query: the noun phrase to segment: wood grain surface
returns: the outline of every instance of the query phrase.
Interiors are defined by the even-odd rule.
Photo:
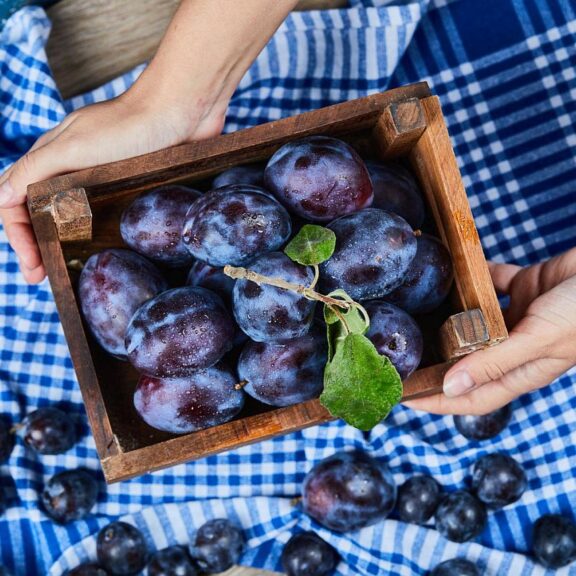
[[[181,0],[62,0],[47,11],[54,25],[47,47],[47,54],[57,84],[64,98],[68,98],[95,88],[148,60],[152,57],[178,5]],[[349,0],[301,0],[297,8],[302,10],[336,8],[345,6]]]
[[[438,98],[434,96],[420,100],[427,122],[427,128],[409,153],[412,166],[422,186],[440,236],[450,250],[454,266],[455,284],[454,297],[457,306],[462,311],[477,309],[482,311],[488,332],[489,338],[487,345],[494,345],[508,337],[508,333],[493,284],[458,167]]]

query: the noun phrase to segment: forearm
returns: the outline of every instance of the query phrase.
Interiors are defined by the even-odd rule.
[[[152,98],[156,107],[158,103],[181,110],[191,124],[198,121],[198,114],[225,113],[227,104],[243,75],[293,7],[297,4],[297,0],[183,0],[165,35],[156,55],[131,92],[139,97]]]

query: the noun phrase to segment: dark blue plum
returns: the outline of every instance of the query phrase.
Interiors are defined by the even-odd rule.
[[[373,184],[374,196],[372,207],[382,209],[397,214],[406,220],[412,228],[417,229],[422,226],[425,216],[425,206],[417,182],[408,169],[398,163],[392,162],[387,163],[367,162],[366,164]]]
[[[109,574],[106,570],[94,563],[86,563],[81,565],[80,565],[70,571],[66,572],[65,576],[109,576]]]
[[[265,170],[265,187],[273,192],[276,198],[293,213],[306,219],[316,221],[328,221],[370,206],[373,198],[373,189],[368,171],[363,161],[351,147],[343,141],[324,136],[312,136],[284,144],[270,159]]]
[[[238,362],[239,379],[247,382],[244,391],[261,402],[275,406],[288,406],[318,397],[323,389],[323,374],[327,359],[326,331],[314,326],[309,333],[301,337],[281,343],[266,343],[249,341],[244,347]]]
[[[123,240],[130,248],[155,262],[172,267],[184,266],[192,264],[193,258],[182,241],[181,235],[186,214],[192,203],[201,196],[200,192],[183,186],[169,185],[149,191],[141,195],[129,206],[125,209],[121,217],[120,230]]]
[[[283,549],[281,557],[282,566],[287,576],[328,576],[333,573],[340,559],[338,552],[329,544],[312,531],[306,531],[293,535],[286,544]]]
[[[482,576],[482,574],[477,566],[468,560],[460,558],[455,558],[443,562],[437,566],[432,572],[430,576]]]
[[[239,561],[245,547],[245,540],[242,530],[227,519],[214,519],[207,522],[199,528],[193,544],[190,549],[191,554],[202,572],[213,574],[227,570]]]
[[[356,530],[374,524],[387,517],[393,508],[396,496],[396,488],[392,475],[386,466],[360,451],[337,453],[321,461],[310,470],[304,479],[302,504],[305,512],[325,527],[338,532],[346,532]]]
[[[454,424],[459,432],[468,439],[475,440],[483,440],[490,439],[500,434],[509,423],[512,415],[512,409],[510,404],[505,406],[493,412],[483,415],[460,415],[454,416]]]
[[[192,286],[198,286],[210,290],[220,296],[229,311],[233,311],[233,291],[235,280],[231,278],[224,273],[223,268],[217,268],[200,261],[196,261],[191,268],[188,275],[186,284]],[[248,338],[244,332],[235,323],[235,334],[233,342],[234,347],[243,345]]]
[[[109,249],[93,255],[88,259],[80,275],[78,292],[83,315],[92,333],[100,345],[109,353],[119,358],[126,359],[125,334],[129,322],[136,311],[142,304],[168,288],[168,284],[155,266],[143,257],[131,251],[118,249]]]
[[[235,331],[235,326],[221,299],[215,294],[203,288],[186,287],[166,291],[142,306],[133,317],[126,332],[126,349],[130,361],[137,370],[146,375],[158,378],[173,378],[186,376],[195,371],[210,367],[220,360],[232,347]]]
[[[14,435],[10,431],[10,427],[8,423],[2,418],[0,418],[0,463],[5,462],[10,456],[14,447]]]
[[[198,576],[198,571],[185,548],[181,546],[171,546],[155,553],[147,567],[147,576]]]
[[[534,554],[538,562],[547,568],[554,569],[561,568],[570,564],[576,560],[576,524],[571,520],[560,515],[552,514],[545,515],[538,519],[534,525],[532,537],[533,541],[532,545]]]
[[[207,193],[194,203],[187,213],[182,235],[184,243],[194,257],[215,267],[228,265],[241,266],[246,265],[261,255],[278,249],[287,241],[291,233],[291,223],[289,214],[268,192],[258,187],[246,185],[230,185]]]
[[[232,297],[235,280],[225,274],[222,267],[213,267],[201,261],[197,261],[191,266],[187,279],[187,285],[194,286],[199,286],[207,289],[219,295],[226,304],[231,307],[232,303]]]
[[[442,499],[435,513],[435,522],[436,528],[440,534],[449,540],[460,543],[468,541],[473,539],[479,535],[485,527],[487,520],[487,514],[485,505],[473,495],[465,491],[458,491],[447,495]]]
[[[437,481],[430,476],[424,475],[419,475],[410,478],[403,484],[399,487],[398,492],[396,507],[400,519],[404,522],[419,524],[425,524],[434,514],[441,499],[441,487]]]
[[[98,493],[98,485],[94,477],[84,470],[78,469],[57,473],[47,481],[40,495],[40,499],[45,513],[58,523],[63,524],[84,518],[89,515],[96,502]]]
[[[261,187],[264,185],[264,165],[244,165],[233,167],[223,172],[214,179],[212,183],[212,189],[220,188],[228,185],[241,184],[251,185]]]
[[[330,223],[327,227],[333,230],[337,238],[335,251],[331,258],[320,266],[322,287],[325,292],[331,292],[339,288],[344,289],[354,300],[364,300],[381,298],[399,286],[403,281],[416,253],[416,237],[407,222],[395,214],[378,209],[370,208],[338,219]]]
[[[235,318],[241,329],[253,340],[259,342],[277,342],[301,337],[308,333],[314,316],[315,303],[292,291],[264,284],[259,285],[249,280],[241,279],[236,281],[233,294]],[[315,278],[312,269],[295,263],[282,253],[275,252],[262,256],[252,264],[249,269],[264,276],[278,278],[299,285],[309,286]]]
[[[197,371],[185,377],[160,379],[145,376],[141,376],[134,394],[134,407],[147,424],[157,429],[177,434],[184,434],[218,425],[230,420],[240,412],[244,403],[243,391],[234,389],[239,381],[231,369],[222,364],[218,364],[209,368]]]
[[[525,473],[520,464],[509,455],[502,453],[494,453],[483,456],[476,461],[472,470],[472,487],[478,498],[491,508],[501,508],[518,500],[526,490],[527,482]]]
[[[125,522],[117,521],[109,524],[100,531],[97,538],[97,552],[98,562],[112,575],[125,576],[137,574],[145,567],[148,558],[148,549],[143,535],[137,528]]]
[[[386,302],[377,300],[364,303],[364,306],[370,317],[370,326],[366,335],[372,342],[380,354],[389,358],[403,380],[407,378],[419,365],[422,357],[423,349],[423,338],[421,330],[413,318],[399,308]]]
[[[25,444],[40,454],[47,455],[55,455],[63,453],[69,450],[76,442],[75,424],[66,413],[56,408],[50,407],[40,408],[27,415],[23,422],[24,429],[23,431]]]
[[[436,238],[427,234],[423,234],[416,239],[417,245],[416,255],[412,261],[402,284],[386,296],[386,300],[413,314],[419,314],[431,312],[439,306],[447,297],[451,288],[454,278],[452,261],[448,249]]]

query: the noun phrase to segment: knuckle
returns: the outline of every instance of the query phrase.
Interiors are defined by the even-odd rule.
[[[486,380],[491,381],[499,380],[505,375],[507,371],[503,369],[500,365],[493,361],[483,363],[482,368],[481,366],[483,372],[486,377]]]
[[[22,174],[26,175],[33,174],[35,169],[36,163],[36,156],[33,152],[29,151],[21,157],[20,161],[18,163],[19,166],[17,166]]]

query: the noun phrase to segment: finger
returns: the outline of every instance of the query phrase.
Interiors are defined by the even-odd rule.
[[[12,165],[4,171],[0,177],[0,188],[2,185],[9,177],[13,167],[13,165]]]
[[[5,231],[9,242],[24,266],[29,270],[33,270],[39,267],[42,263],[40,251],[38,247],[27,209],[25,205],[21,205],[7,210],[0,210],[0,216],[3,221]]]
[[[499,295],[508,295],[509,293],[512,282],[522,267],[512,264],[507,264],[488,262],[490,273],[496,290]]]
[[[60,125],[58,127],[40,136],[35,142],[30,149],[30,151],[36,150],[52,141],[60,132]],[[0,186],[8,179],[13,169],[14,165],[12,165],[4,171],[0,177]]]
[[[413,409],[439,414],[481,415],[491,412],[509,403],[520,395],[545,386],[561,375],[570,368],[566,361],[546,358],[537,360],[521,366],[505,375],[501,379],[489,383],[462,396],[455,398],[440,394],[408,401],[402,404]]]
[[[499,380],[507,373],[523,365],[540,358],[544,353],[542,341],[536,342],[533,336],[519,332],[512,332],[509,339],[496,345],[473,353],[465,357],[454,365],[444,376],[443,391],[446,396],[455,397],[465,394],[472,390],[489,382]]]
[[[67,146],[61,139],[54,139],[45,144],[31,150],[16,162],[12,167],[8,175],[0,185],[0,209],[12,208],[25,202],[28,185],[83,167],[84,165],[79,166],[76,157],[77,146]]]

